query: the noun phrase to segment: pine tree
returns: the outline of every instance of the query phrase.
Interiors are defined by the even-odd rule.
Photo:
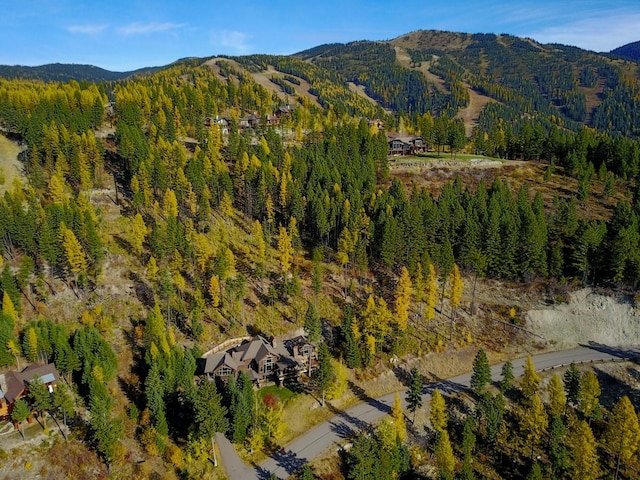
[[[462,439],[463,464],[461,472],[461,480],[475,480],[475,477],[472,466],[474,450],[476,443],[476,437],[474,433],[474,421],[472,416],[467,416],[464,423]]]
[[[581,380],[581,376],[579,371],[576,365],[572,362],[569,368],[564,375],[564,382],[567,401],[569,404],[575,407],[578,406]]]
[[[549,456],[551,461],[552,471],[555,474],[556,478],[563,478],[566,471],[569,466],[569,453],[566,444],[566,429],[561,418],[556,416],[551,419],[551,422],[549,436]]]
[[[318,342],[322,336],[321,321],[319,314],[316,308],[314,303],[308,302],[307,310],[305,314],[304,321],[304,329],[310,341],[314,343]]]
[[[485,350],[481,347],[475,356],[473,364],[473,371],[470,382],[471,389],[478,395],[481,394],[485,387],[491,380],[491,370]]]
[[[395,305],[396,321],[399,331],[405,331],[408,325],[410,301],[411,303],[412,288],[410,276],[407,268],[403,266],[395,290]]]
[[[616,460],[616,469],[614,478],[617,479],[621,464],[626,465],[635,455],[640,445],[640,426],[638,417],[632,404],[627,396],[623,396],[614,407],[611,416],[607,425],[603,440],[603,444]]]
[[[547,387],[549,402],[549,412],[552,417],[560,417],[564,414],[566,407],[566,397],[562,381],[557,373],[551,379]]]
[[[412,420],[412,424],[414,424],[417,410],[422,406],[422,397],[423,383],[422,378],[417,369],[418,368],[413,367],[410,373],[410,385],[407,394],[406,400],[407,404],[407,408],[413,415]]]
[[[11,419],[13,422],[18,424],[18,427],[24,440],[24,434],[22,428],[22,424],[31,414],[31,410],[27,403],[24,399],[18,399],[15,403],[11,415]]]
[[[448,421],[448,416],[444,398],[439,390],[435,389],[432,395],[430,407],[430,419],[433,429],[439,434],[446,430],[446,428]]]
[[[324,342],[320,344],[318,351],[318,367],[315,372],[314,377],[317,390],[321,393],[322,399],[321,404],[323,408],[325,405],[325,394],[333,382],[334,374],[328,347]]]
[[[508,360],[503,365],[501,369],[501,373],[500,390],[503,394],[512,387],[512,383],[515,378],[513,372],[513,366],[512,362]]]
[[[540,378],[535,368],[531,354],[527,358],[524,370],[524,376],[521,383],[521,388],[523,396],[526,402],[534,396],[538,391],[540,382]]]

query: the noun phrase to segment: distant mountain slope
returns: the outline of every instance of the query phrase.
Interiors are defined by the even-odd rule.
[[[640,41],[636,41],[622,46],[615,49],[609,53],[631,60],[636,61],[640,61]]]
[[[123,79],[137,74],[152,73],[163,67],[148,67],[132,71],[124,72],[115,72],[103,69],[92,65],[76,64],[66,64],[56,63],[33,67],[16,65],[15,66],[0,65],[0,77],[11,79],[27,79],[49,81],[58,81],[65,82],[70,80],[94,82],[115,81]]]

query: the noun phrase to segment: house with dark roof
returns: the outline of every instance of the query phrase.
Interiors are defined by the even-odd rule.
[[[310,369],[317,362],[315,348],[304,336],[299,336],[280,343],[275,339],[270,341],[259,335],[246,340],[241,343],[222,351],[213,351],[204,355],[200,358],[201,372],[210,380],[220,379],[224,380],[230,376],[236,378],[240,372],[244,372],[258,387],[270,381],[282,382],[286,378],[290,378]]]
[[[422,137],[414,135],[396,136],[391,135],[387,137],[389,149],[389,155],[412,155],[418,153],[424,153],[426,150],[426,145]]]
[[[53,393],[55,387],[60,379],[58,371],[53,363],[45,364],[33,363],[20,372],[14,371],[10,371],[4,374],[0,374],[0,417],[5,419],[10,417],[15,402],[26,395],[30,384],[37,380],[46,385],[50,393]]]

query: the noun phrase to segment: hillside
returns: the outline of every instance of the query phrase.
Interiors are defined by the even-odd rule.
[[[637,62],[640,62],[640,41],[634,42],[624,45],[613,50],[610,53],[619,57],[620,57]]]
[[[635,71],[629,64],[573,48],[504,36],[415,31],[392,41],[323,45],[296,55],[189,58],[148,74],[100,83],[0,80],[0,128],[16,142],[0,149],[6,160],[0,171],[4,192],[0,201],[0,356],[2,375],[43,359],[54,362],[62,378],[53,404],[30,392],[0,427],[0,459],[20,473],[66,478],[220,478],[211,458],[211,435],[224,431],[248,461],[256,464],[311,427],[354,404],[400,389],[415,365],[434,381],[468,369],[480,347],[495,361],[586,340],[568,334],[586,311],[592,333],[607,316],[597,315],[597,305],[609,305],[617,326],[601,330],[599,341],[633,338],[634,303],[640,272],[640,146]],[[487,421],[469,426],[480,439],[474,474],[508,478],[530,471],[533,462],[515,391],[502,429],[489,434]],[[379,441],[400,456],[393,468],[432,476],[436,469],[434,431],[419,430],[405,443],[391,431]],[[615,463],[605,446],[608,416],[590,418],[575,401],[570,410],[580,421],[559,420],[572,435],[592,419],[603,472],[614,475]],[[214,357],[224,362],[211,371],[202,355],[229,341],[255,336],[266,361],[240,365],[238,351]],[[280,348],[302,333],[308,368],[295,369]],[[324,478],[349,478],[356,458],[331,452],[335,467]],[[553,330],[558,318],[577,310],[576,303],[588,303],[559,334]],[[545,468],[556,462],[545,441],[533,445]],[[465,410],[500,407],[479,394]],[[34,457],[31,444],[56,456],[50,465]],[[463,425],[451,423],[451,438],[460,444]],[[639,467],[629,458],[621,466],[631,478]],[[66,448],[81,453],[82,461],[63,455]],[[538,408],[552,410],[543,390]],[[517,439],[504,443],[504,427]],[[605,302],[615,292],[625,302]],[[398,142],[406,154],[390,154]],[[460,445],[450,453],[463,460]],[[573,462],[562,471],[578,471]]]
[[[16,79],[66,82],[71,80],[91,82],[107,82],[120,80],[137,75],[155,72],[163,67],[147,67],[132,71],[124,72],[115,72],[107,70],[91,65],[54,63],[35,67],[15,65],[16,66],[0,65],[0,77],[10,79]]]

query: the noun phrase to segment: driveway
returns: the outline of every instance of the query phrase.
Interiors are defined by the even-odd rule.
[[[231,480],[268,480],[273,473],[280,479],[286,479],[307,462],[331,448],[336,449],[352,434],[368,427],[390,413],[395,397],[395,392],[376,399],[366,399],[361,403],[344,411],[336,411],[336,415],[328,421],[318,425],[286,446],[283,452],[279,452],[254,468],[245,465],[238,457],[230,442],[220,434],[218,442],[227,474]],[[640,347],[611,347],[594,343],[568,350],[546,353],[532,356],[538,372],[568,365],[572,362],[578,363],[604,362],[636,358],[640,356]],[[428,403],[433,390],[437,389],[446,394],[456,393],[469,388],[471,373],[462,375],[427,385],[423,395],[423,403]],[[525,358],[512,360],[514,375],[519,378],[524,372]],[[499,381],[502,364],[492,366],[492,377],[494,381]],[[405,391],[400,396],[405,397]]]

